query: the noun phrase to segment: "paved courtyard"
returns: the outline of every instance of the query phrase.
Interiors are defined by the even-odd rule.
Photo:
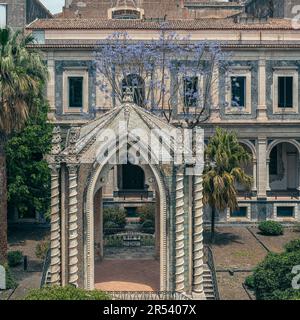
[[[285,229],[285,235],[277,237],[268,237],[260,235],[257,228],[229,227],[217,227],[215,242],[212,246],[216,265],[218,282],[221,299],[227,300],[238,299],[249,299],[242,285],[246,277],[250,274],[252,269],[265,257],[268,251],[281,252],[287,242],[300,237],[300,233],[290,229]],[[106,248],[106,260],[95,265],[95,280],[97,289],[108,291],[159,291],[159,262],[153,259],[154,247],[143,247],[141,248]],[[11,269],[19,285],[14,292],[1,292],[0,299],[22,299],[31,288],[38,288],[40,284],[42,263],[35,255],[35,248],[38,242],[48,237],[49,230],[35,226],[17,226],[10,228],[9,241],[9,250],[21,250],[29,259],[29,267],[27,272],[23,271],[21,266]],[[207,244],[209,241],[209,232],[205,232],[205,237]]]
[[[159,261],[153,260],[105,260],[96,264],[95,267],[95,288],[105,291],[159,291],[159,272],[160,266]]]

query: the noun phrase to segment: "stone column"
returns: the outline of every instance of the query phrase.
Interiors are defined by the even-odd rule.
[[[266,94],[266,62],[265,58],[260,58],[259,62],[258,73],[258,103],[257,116],[257,120],[264,121],[268,119],[267,115]]]
[[[300,196],[300,158],[297,163],[298,163],[298,169],[297,167],[298,171],[297,169],[298,175],[298,187],[297,188],[298,192],[298,196]],[[298,156],[299,158],[299,155]]]
[[[204,297],[203,278],[203,274],[204,270],[203,265],[204,264],[203,257],[203,180],[202,175],[196,175],[194,179],[194,217],[193,240],[193,271],[194,269],[193,276],[193,293],[198,296]]]
[[[215,65],[213,69],[213,73],[211,87],[211,93],[212,105],[211,116],[211,121],[220,121],[220,112],[219,93],[219,66],[217,65]]]
[[[48,55],[47,63],[49,76],[49,79],[47,83],[47,96],[49,103],[50,111],[53,115],[55,112],[55,67],[55,62],[53,52],[49,52]]]
[[[175,242],[176,240],[176,270],[175,274],[176,290],[178,292],[184,292],[185,288],[185,279],[184,275],[185,271],[184,264],[184,258],[185,254],[184,247],[184,167],[178,167],[176,175],[176,237]]]
[[[258,181],[258,198],[262,198],[265,199],[267,195],[266,193],[268,184],[268,169],[266,156],[267,150],[267,138],[265,137],[259,137],[258,140],[258,148],[257,152],[258,160],[258,175],[257,173]]]
[[[251,190],[256,191],[257,191],[257,161],[255,158],[253,161],[253,189]]]
[[[61,285],[61,247],[60,218],[60,205],[59,174],[59,170],[60,166],[55,164],[50,165],[51,173],[51,261],[50,268],[51,280],[51,284],[56,285]]]
[[[271,190],[270,181],[269,169],[270,165],[270,159],[267,159],[266,162],[266,190],[269,191]]]
[[[77,288],[78,284],[78,202],[77,198],[78,194],[77,186],[78,188],[77,179],[77,175],[78,165],[74,164],[68,164],[69,176],[69,213],[68,217],[69,221],[69,252],[69,284],[75,285]]]

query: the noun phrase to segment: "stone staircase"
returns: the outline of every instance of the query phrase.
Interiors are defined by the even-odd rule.
[[[205,264],[204,267],[203,279],[204,285],[204,292],[207,300],[217,300],[217,298],[215,292],[214,285],[213,281],[212,272],[207,264]]]

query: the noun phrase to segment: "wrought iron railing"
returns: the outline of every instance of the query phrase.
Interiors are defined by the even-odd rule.
[[[46,285],[47,278],[50,267],[51,261],[51,250],[49,249],[46,254],[45,261],[44,259],[42,274],[41,282],[40,286],[41,288]]]
[[[112,291],[114,292],[110,291],[109,292],[105,292],[113,299],[111,300],[123,300],[127,301],[132,300],[175,300],[192,300],[191,298],[184,294],[176,292],[162,291],[153,292],[131,291],[118,292]]]
[[[211,249],[209,246],[204,246],[204,261],[208,266],[211,272],[212,280],[214,291],[215,298],[216,300],[220,300],[220,297],[218,287],[216,272],[214,259],[212,250]]]
[[[120,191],[116,191],[113,193],[114,197],[124,198],[122,199],[126,200],[126,198],[133,198],[131,197],[141,198],[141,200],[146,199],[153,198],[154,194],[152,191],[142,190],[118,190]]]

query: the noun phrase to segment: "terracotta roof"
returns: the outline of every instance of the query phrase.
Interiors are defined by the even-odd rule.
[[[231,40],[229,41],[219,41],[220,45],[225,48],[268,48],[272,49],[276,48],[291,49],[300,49],[300,41],[241,41],[237,41]],[[50,49],[57,48],[55,49],[65,48],[69,48],[94,49],[102,45],[100,42],[96,40],[87,39],[75,40],[63,39],[65,40],[59,39],[56,40],[52,39],[47,41],[43,44],[33,44],[28,46],[34,48],[46,49]]]
[[[111,30],[116,29],[116,30],[125,29],[137,29],[161,30],[161,23],[155,21],[133,20],[104,20],[92,18],[90,19],[82,19],[45,19],[37,20],[28,25],[27,29],[31,30],[38,29],[53,29],[62,30],[60,29],[68,30],[77,29],[96,30],[107,29]],[[199,30],[203,29],[210,30],[208,29],[215,30],[223,29],[230,30],[270,30],[291,30],[293,29],[291,21],[286,19],[270,19],[261,23],[257,22],[247,23],[243,22],[237,23],[232,19],[219,19],[209,18],[211,19],[187,20],[170,20],[166,22],[167,29],[174,30]]]

